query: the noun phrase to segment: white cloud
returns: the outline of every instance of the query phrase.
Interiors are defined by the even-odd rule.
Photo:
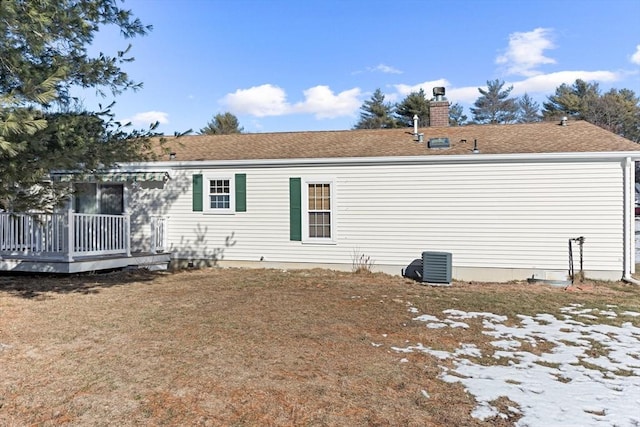
[[[368,71],[374,72],[376,71],[388,74],[400,74],[404,73],[400,70],[394,67],[384,64],[380,64],[376,66],[368,68]]]
[[[468,104],[473,104],[480,95],[479,91],[477,86],[475,87],[464,87],[447,89],[446,94],[447,98],[453,103]]]
[[[255,86],[248,89],[238,89],[236,92],[228,94],[220,101],[229,108],[233,112],[239,114],[249,114],[257,117],[276,116],[286,114],[290,108],[286,100],[286,93],[282,88],[269,84],[265,84],[260,86]]]
[[[432,98],[432,91],[434,87],[445,87],[447,99],[454,103],[471,103],[475,101],[479,95],[477,87],[466,87],[458,88],[452,87],[450,82],[443,78],[432,81],[427,81],[420,83],[411,85],[405,84],[397,84],[392,86],[396,89],[396,93],[389,94],[385,99],[391,102],[395,102],[400,100],[412,93],[417,92],[421,89],[423,89],[428,100]]]
[[[123,123],[130,122],[134,125],[141,126],[147,126],[157,121],[161,124],[169,124],[168,113],[157,111],[149,111],[135,114],[133,117],[120,120]]]
[[[534,76],[518,82],[508,83],[505,86],[513,85],[514,87],[512,94],[518,96],[527,93],[539,93],[554,92],[557,87],[564,83],[569,84],[573,84],[578,78],[587,81],[591,81],[608,83],[620,80],[621,76],[617,73],[609,71],[563,71],[559,72]]]
[[[550,29],[542,28],[537,28],[529,32],[516,32],[509,35],[509,45],[504,54],[497,57],[496,63],[506,66],[507,74],[513,74],[527,76],[533,76],[540,73],[535,67],[544,64],[553,64],[557,62],[554,59],[544,56],[544,51],[555,47],[551,40],[552,32]]]
[[[305,100],[292,105],[287,100],[287,94],[282,88],[269,84],[265,84],[260,86],[252,87],[248,89],[239,89],[235,92],[228,94],[219,101],[235,114],[249,114],[257,117],[278,116],[300,113],[314,114],[319,119],[353,115],[361,105],[360,97],[361,93],[359,88],[350,89],[336,94],[327,86],[319,85],[308,89],[303,92]]]
[[[381,63],[376,66],[372,67],[368,67],[364,70],[358,70],[351,73],[352,75],[356,75],[361,74],[366,71],[367,72],[379,72],[387,74],[401,74],[404,72],[394,67]]]
[[[328,86],[320,85],[311,88],[304,91],[305,101],[293,105],[293,111],[301,113],[313,113],[317,119],[330,118],[334,118],[344,116],[351,116],[355,114],[359,108],[361,104],[360,98],[361,92],[359,88],[355,88],[341,92],[336,96]]]
[[[417,92],[421,89],[423,89],[428,99],[432,98],[432,91],[433,87],[443,87],[447,88],[450,84],[446,79],[439,79],[432,81],[428,81],[412,85],[400,84],[393,85],[400,96],[406,96],[413,92]]]
[[[635,64],[640,65],[640,44],[636,46],[636,50],[635,53],[633,53],[630,59],[631,62]]]

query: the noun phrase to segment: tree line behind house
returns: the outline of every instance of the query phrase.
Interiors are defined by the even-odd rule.
[[[553,95],[548,96],[542,107],[526,93],[520,97],[510,96],[514,86],[505,87],[505,82],[499,80],[487,81],[487,88],[478,88],[480,95],[470,109],[472,116],[470,120],[463,112],[463,107],[457,103],[451,104],[449,114],[449,123],[452,127],[470,124],[495,124],[530,123],[545,120],[557,120],[564,116],[571,119],[587,121],[640,144],[640,98],[631,90],[613,88],[603,94],[597,83],[591,83],[578,79],[572,85],[564,84],[557,87]],[[423,89],[409,94],[397,104],[385,102],[385,94],[378,88],[369,99],[364,101],[360,109],[360,117],[353,129],[366,129],[395,128],[413,126],[413,118],[416,114],[419,119],[418,127],[428,126],[429,120],[429,106],[430,102]]]
[[[578,79],[572,85],[564,84],[557,87],[553,95],[548,96],[542,107],[526,93],[520,97],[510,96],[514,86],[505,87],[505,82],[499,80],[487,81],[487,88],[478,88],[480,95],[470,109],[472,116],[470,120],[459,103],[451,104],[449,110],[449,126],[461,126],[471,124],[494,124],[531,123],[546,120],[558,120],[562,117],[577,120],[584,120],[636,142],[640,142],[640,99],[631,89],[614,89],[602,93],[597,83],[591,83]],[[384,93],[378,88],[369,99],[365,100],[360,109],[360,117],[353,129],[376,129],[410,127],[414,127],[414,116],[418,116],[418,127],[424,127],[429,125],[429,107],[431,100],[426,95],[423,89],[411,93],[397,103],[386,102]],[[231,134],[244,132],[236,116],[229,112],[216,114],[210,122],[200,130],[200,134]]]

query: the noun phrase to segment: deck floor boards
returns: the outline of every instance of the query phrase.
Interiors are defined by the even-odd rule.
[[[28,272],[39,273],[57,273],[66,274],[105,270],[137,266],[141,267],[165,265],[169,263],[171,256],[169,253],[137,253],[130,256],[118,255],[110,255],[79,257],[70,262],[59,259],[49,259],[45,258],[39,259],[15,257],[4,257],[0,258],[0,271]]]

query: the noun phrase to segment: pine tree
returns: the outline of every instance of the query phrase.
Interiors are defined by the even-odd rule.
[[[636,142],[640,142],[640,98],[630,89],[611,89],[606,94],[601,94],[597,83],[589,83],[579,79],[570,86],[564,83],[556,89],[555,94],[548,97],[548,102],[543,103],[543,117],[548,120],[556,120],[564,116],[579,120],[584,120]]]
[[[574,84],[570,86],[565,83],[556,88],[555,94],[548,97],[548,102],[543,102],[543,118],[551,120],[555,120],[565,116],[569,118],[577,119],[588,120],[589,105],[595,103],[600,96],[600,91],[597,83],[589,83],[577,78]]]
[[[509,97],[513,87],[513,85],[503,90],[505,82],[497,80],[491,81],[487,81],[487,90],[478,88],[481,95],[475,102],[473,107],[470,109],[474,117],[474,122],[482,124],[499,124],[512,123],[516,121],[518,109],[517,100]]]
[[[393,116],[393,106],[389,103],[384,102],[385,96],[380,89],[376,89],[370,100],[365,101],[361,107],[360,120],[354,127],[354,129],[370,129],[393,128],[398,127],[398,124],[396,120]]]
[[[526,92],[522,97],[518,99],[518,105],[519,109],[518,114],[518,123],[529,123],[541,121],[541,117],[539,113],[540,108],[538,103],[533,100]]]
[[[585,119],[594,124],[633,141],[640,143],[640,99],[632,90],[626,89],[611,89],[600,97],[597,101],[590,105]]]
[[[229,112],[225,112],[224,114],[216,114],[212,120],[208,122],[206,126],[200,130],[199,134],[214,135],[230,134],[243,133],[244,128],[239,126],[238,118],[233,114]]]
[[[456,104],[451,105],[449,109],[449,126],[461,126],[467,124],[467,117],[464,113],[463,107],[458,103],[454,103]]]
[[[414,127],[413,117],[417,115],[418,117],[418,127],[424,127],[429,126],[429,102],[427,99],[423,89],[422,88],[417,92],[409,93],[401,102],[396,105],[395,112],[397,118],[400,126]]]
[[[48,189],[47,178],[51,169],[75,169],[80,171],[100,167],[107,167],[117,161],[148,158],[153,155],[148,137],[155,135],[155,124],[146,131],[128,131],[113,119],[108,107],[98,113],[51,113],[56,110],[65,112],[71,111],[74,101],[70,94],[73,87],[93,88],[99,93],[117,95],[126,90],[139,88],[140,84],[132,81],[120,66],[134,59],[128,56],[128,47],[111,56],[103,54],[91,55],[88,49],[97,31],[104,26],[115,26],[127,38],[146,35],[152,27],[145,26],[127,10],[120,8],[117,0],[41,0],[35,1],[11,0],[0,3],[0,209],[11,210],[17,206],[41,208],[58,199]]]

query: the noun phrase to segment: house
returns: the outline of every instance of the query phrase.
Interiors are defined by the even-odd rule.
[[[452,277],[462,280],[495,281],[522,280],[533,276],[542,279],[567,279],[570,240],[584,237],[583,262],[586,277],[616,281],[635,272],[635,227],[634,223],[635,161],[640,159],[640,145],[583,121],[570,121],[507,125],[447,126],[448,102],[441,99],[431,103],[431,127],[422,128],[188,136],[168,141],[169,154],[157,162],[122,164],[108,180],[88,186],[93,201],[112,191],[130,220],[130,253],[157,253],[155,241],[161,240],[163,253],[170,253],[175,266],[207,265],[294,268],[322,267],[349,270],[363,256],[371,259],[375,271],[400,274],[426,251],[452,253]],[[109,187],[114,179],[122,181],[118,190]],[[73,214],[84,202],[77,200]]]

